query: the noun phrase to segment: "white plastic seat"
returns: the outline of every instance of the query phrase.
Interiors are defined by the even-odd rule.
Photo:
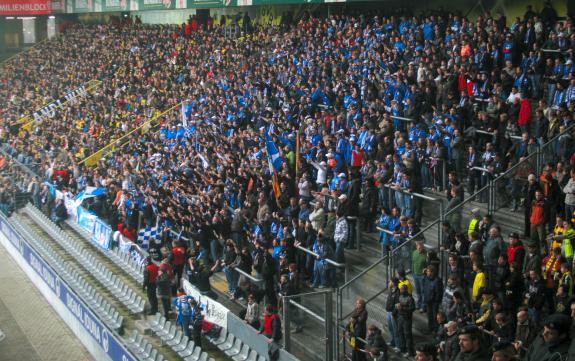
[[[195,344],[193,340],[190,340],[185,349],[179,352],[178,353],[179,356],[183,358],[185,358],[193,354],[193,352],[195,348]]]
[[[245,344],[242,347],[240,353],[232,357],[233,360],[236,361],[246,361],[248,358],[250,351],[249,345]]]
[[[228,334],[226,341],[226,342],[216,346],[220,349],[220,350],[225,351],[232,348],[234,344],[235,338],[236,337],[232,334]]]
[[[231,357],[232,357],[240,353],[242,346],[242,341],[238,338],[236,338],[234,344],[230,349],[226,350],[225,349],[225,354]]]

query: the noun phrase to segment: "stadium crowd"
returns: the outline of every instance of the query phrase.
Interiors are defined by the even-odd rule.
[[[571,275],[575,180],[572,127],[575,104],[574,28],[571,20],[559,21],[549,4],[539,14],[530,9],[508,27],[504,16],[493,18],[488,13],[471,22],[460,15],[440,12],[416,16],[333,15],[325,18],[308,16],[296,23],[270,27],[254,27],[233,40],[217,29],[131,24],[71,26],[64,34],[3,65],[0,74],[0,137],[6,151],[18,161],[35,169],[40,176],[33,178],[11,166],[14,161],[5,158],[0,208],[7,215],[14,209],[14,187],[31,195],[32,201],[59,222],[67,216],[61,200],[55,200],[44,180],[75,195],[87,187],[106,187],[106,195],[86,201],[86,207],[134,242],[138,241],[138,226],[162,230],[145,245],[175,280],[184,275],[203,292],[210,293],[209,276],[220,268],[225,272],[231,298],[247,298],[251,306],[264,300],[269,306],[268,321],[284,295],[297,294],[308,280],[310,287],[337,287],[343,279],[326,259],[345,264],[345,249],[353,243],[352,217],[367,231],[382,227],[381,243],[390,250],[406,242],[414,244],[409,277],[402,268],[391,282],[387,304],[390,346],[408,356],[416,356],[411,321],[416,309],[427,314],[429,330],[437,339],[443,360],[488,360],[481,345],[496,343],[493,355],[503,354],[498,359],[556,360],[555,353],[566,359],[575,310]],[[457,211],[446,220],[441,247],[449,251],[448,280],[438,278],[439,260],[424,248],[425,239],[418,235],[423,215],[421,201],[411,193],[431,189],[447,192],[448,210],[457,208],[467,194],[472,194],[556,136],[549,162],[541,172],[530,166],[501,190],[513,210],[522,209],[527,226],[523,235],[510,234],[506,242],[494,217],[477,213],[466,230]],[[381,330],[367,325],[365,303],[360,300],[345,333],[353,346],[353,360],[386,358],[387,343],[370,343]],[[26,127],[18,120],[44,105],[93,79],[102,81],[84,98],[73,101]],[[83,159],[140,125],[144,127],[90,168]],[[260,325],[257,307],[250,306],[245,320],[272,337],[270,321]],[[234,271],[235,267],[264,279],[260,289]],[[438,348],[418,347],[419,355],[435,354]],[[317,258],[297,250],[298,246],[312,250]]]

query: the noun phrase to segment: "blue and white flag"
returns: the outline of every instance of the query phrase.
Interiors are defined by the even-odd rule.
[[[269,134],[266,134],[266,147],[268,160],[270,167],[270,171],[272,173],[281,171],[283,163],[283,160],[276,145],[275,144]]]
[[[76,197],[75,203],[77,208],[78,207],[82,204],[83,200],[90,198],[97,197],[102,195],[106,192],[106,188],[96,187],[92,187],[88,186],[85,190],[80,192]]]
[[[188,119],[190,116],[193,109],[193,105],[186,101],[183,101],[181,107],[181,111],[182,125],[184,129],[188,129]]]
[[[137,243],[142,245],[142,247],[147,248],[148,248],[150,241],[150,240],[154,239],[155,240],[160,240],[161,228],[156,226],[157,227],[147,227],[138,231]]]

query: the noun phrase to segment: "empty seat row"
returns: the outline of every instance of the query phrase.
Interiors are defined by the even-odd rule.
[[[119,248],[115,248],[111,250],[104,249],[99,247],[98,250],[121,268],[135,280],[139,283],[143,283],[143,275],[144,265],[136,263],[128,254],[122,252]],[[78,223],[70,219],[65,222],[75,230],[81,235],[85,238],[89,240],[91,236],[88,232],[81,227]]]
[[[134,330],[132,335],[126,340],[126,345],[131,352],[141,361],[164,361],[163,355],[159,353],[157,349],[150,343],[136,330]]]
[[[17,215],[13,215],[12,219],[12,223],[18,230],[33,246],[42,256],[57,272],[62,279],[73,289],[104,323],[112,329],[119,331],[122,327],[124,318],[115,308],[104,299],[99,292],[86,281],[83,277],[49,246],[44,242],[39,240],[38,235],[32,232],[26,227],[25,227]]]
[[[184,335],[180,327],[168,320],[158,312],[149,323],[152,332],[159,337],[163,344],[168,346],[182,358],[187,361],[213,361],[213,359],[208,359],[208,354],[202,350],[200,346],[195,344],[195,342]]]
[[[127,307],[130,312],[136,314],[144,312],[146,302],[144,298],[138,295],[134,290],[115,275],[89,251],[70,237],[59,228],[48,218],[35,207],[28,203],[25,209],[38,223],[43,230],[49,234],[52,238],[72,255],[77,258],[88,271],[120,301]]]
[[[257,350],[251,350],[249,345],[243,343],[240,339],[235,337],[232,333],[228,333],[226,329],[222,329],[218,338],[208,338],[212,344],[216,346],[234,361],[265,361],[267,357],[258,355]]]

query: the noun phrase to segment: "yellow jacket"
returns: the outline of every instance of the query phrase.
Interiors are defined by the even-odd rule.
[[[473,284],[472,293],[472,299],[477,302],[477,298],[479,294],[479,292],[481,288],[486,286],[487,285],[485,273],[484,272],[480,272],[476,274]]]
[[[469,237],[472,236],[472,235],[475,231],[479,222],[480,221],[476,218],[472,218],[469,223],[468,228],[468,232],[467,232]]]

